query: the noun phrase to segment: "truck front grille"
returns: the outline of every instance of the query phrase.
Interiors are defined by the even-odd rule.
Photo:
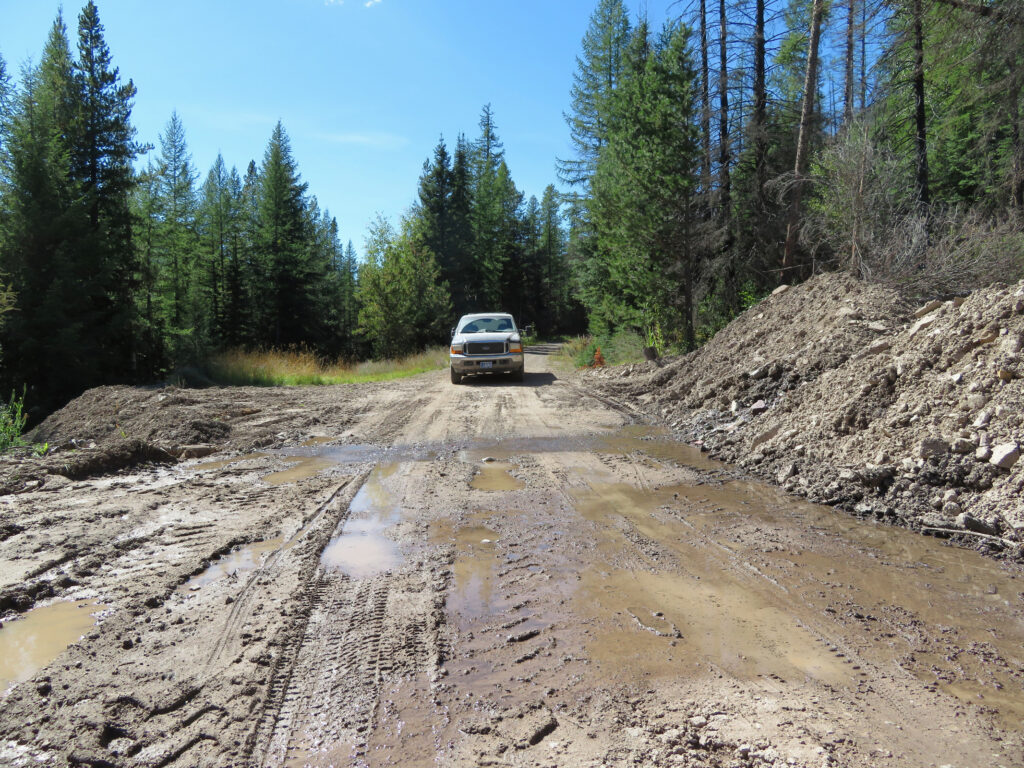
[[[507,342],[468,342],[466,345],[466,354],[471,355],[498,354],[503,354],[507,353]]]

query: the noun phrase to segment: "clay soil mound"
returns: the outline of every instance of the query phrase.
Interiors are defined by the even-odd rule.
[[[669,423],[684,438],[698,443],[718,458],[734,462],[800,496],[940,535],[951,535],[990,551],[1019,554],[1024,536],[1024,462],[1018,461],[1024,405],[1024,281],[1012,286],[997,284],[956,299],[912,307],[891,289],[834,274],[820,275],[799,286],[783,287],[732,322],[704,347],[687,355],[652,363],[588,372],[589,387]]]

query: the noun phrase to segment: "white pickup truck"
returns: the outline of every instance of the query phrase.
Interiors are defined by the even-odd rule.
[[[451,382],[458,385],[466,375],[497,373],[506,374],[515,381],[522,381],[524,372],[524,354],[521,334],[509,313],[482,313],[464,315],[453,330],[450,351]]]

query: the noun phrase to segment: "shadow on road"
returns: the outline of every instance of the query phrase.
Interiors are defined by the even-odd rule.
[[[522,382],[515,382],[501,374],[488,374],[464,377],[463,383],[475,386],[492,386],[501,387],[514,386],[537,387],[552,385],[558,378],[551,372],[539,372],[533,373],[526,371]]]

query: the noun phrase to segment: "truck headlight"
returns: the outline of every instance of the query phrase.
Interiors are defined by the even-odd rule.
[[[452,343],[449,351],[453,354],[462,354],[464,349],[464,343]]]

